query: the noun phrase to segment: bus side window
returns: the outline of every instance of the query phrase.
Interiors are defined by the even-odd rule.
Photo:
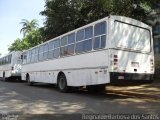
[[[39,48],[37,48],[39,47],[35,48],[35,51],[34,62],[37,62],[38,60],[38,52]]]
[[[26,64],[27,62],[27,53],[24,53],[23,56],[23,64]]]
[[[77,41],[76,46],[76,50],[75,48],[76,53],[78,53],[90,51],[92,50],[92,43],[93,31],[93,27],[91,26],[89,27],[88,27],[84,29],[80,30],[77,32],[76,41]]]
[[[96,49],[100,49],[105,47],[106,43],[106,22],[103,22],[96,24],[94,28],[94,37],[95,35],[94,42],[94,46],[93,44],[95,50]]]
[[[35,49],[32,49],[31,52],[31,63],[35,62],[34,61],[35,53]]]
[[[54,53],[52,54],[54,54],[54,58],[58,58],[60,55],[60,48],[56,48],[58,49],[54,49]]]
[[[88,39],[90,40],[86,40],[81,42],[76,43],[76,53],[78,53],[90,51],[92,50],[92,39]]]
[[[53,56],[54,58],[58,58],[60,55],[60,39],[58,37],[58,39],[54,41],[54,47]]]
[[[75,33],[72,33],[68,35],[68,44],[76,43],[75,42]]]
[[[65,36],[61,38],[61,46],[64,46],[68,44],[67,41],[67,36]]]
[[[93,26],[92,26],[85,28],[85,39],[92,38],[93,36]]]
[[[76,41],[80,41],[84,40],[84,29],[77,31],[76,37]]]
[[[40,62],[41,61],[43,60],[43,46],[42,44],[39,48],[39,58],[38,56]]]
[[[48,43],[44,45],[43,54],[43,60],[46,60],[48,57]]]
[[[48,53],[48,59],[52,59],[53,57],[54,45],[52,40],[50,43],[49,41],[48,50],[49,48]]]
[[[9,63],[11,63],[12,55],[9,55]]]
[[[31,50],[27,52],[27,63],[30,63],[31,61]]]

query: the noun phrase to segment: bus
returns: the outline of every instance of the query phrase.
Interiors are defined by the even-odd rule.
[[[21,53],[23,52],[18,51],[14,51],[5,56],[0,58],[0,77],[5,81],[11,79],[9,78],[14,78],[20,80],[21,78],[21,62],[22,64],[21,59]]]
[[[139,82],[144,81],[153,81],[154,67],[154,54],[153,49],[152,28],[149,26],[141,22],[134,19],[122,16],[109,16],[104,18],[79,28],[74,30],[52,39],[39,45],[32,48],[22,53],[23,54],[22,73],[22,80],[26,80],[29,85],[34,85],[32,84],[37,82],[48,83],[52,83],[57,85],[58,89],[62,92],[66,92],[72,87],[78,87],[85,86],[89,90],[98,90],[105,87],[106,84],[122,83],[127,83],[128,80],[132,82],[137,81]]]

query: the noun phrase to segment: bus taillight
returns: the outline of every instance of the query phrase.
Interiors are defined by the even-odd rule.
[[[118,58],[118,55],[114,55],[114,58]]]
[[[113,55],[113,65],[112,63],[113,67],[113,70],[117,70],[118,68],[118,55]]]
[[[114,55],[114,63],[118,63],[118,55]]]
[[[154,60],[152,59],[150,59],[150,63],[151,69],[150,67],[151,71],[154,71]]]

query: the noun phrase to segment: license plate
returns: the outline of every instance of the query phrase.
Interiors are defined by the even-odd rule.
[[[124,76],[118,76],[118,79],[124,79]]]
[[[137,62],[131,62],[131,66],[134,67],[139,67],[139,63]]]

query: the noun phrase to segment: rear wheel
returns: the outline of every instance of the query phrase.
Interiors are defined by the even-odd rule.
[[[67,86],[67,80],[64,74],[61,74],[58,79],[57,84],[59,91],[64,92],[68,92],[69,90],[69,86]]]
[[[30,76],[28,74],[26,77],[27,85],[28,85],[32,86],[33,84],[34,83],[30,81]]]

